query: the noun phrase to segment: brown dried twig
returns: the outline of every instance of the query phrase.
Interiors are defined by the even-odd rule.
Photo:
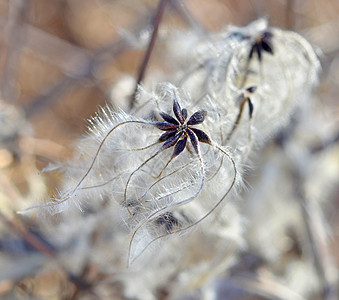
[[[136,85],[130,101],[130,106],[131,110],[134,107],[135,103],[135,99],[138,88],[139,85],[144,78],[145,74],[154,46],[158,31],[164,12],[166,5],[169,0],[159,0],[158,7],[157,7],[153,22],[153,30],[150,41],[145,54],[137,75]]]

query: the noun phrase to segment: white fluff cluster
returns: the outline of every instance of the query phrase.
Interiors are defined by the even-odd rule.
[[[100,211],[105,204],[105,210],[112,205],[115,209],[119,206],[124,221],[131,231],[132,235],[129,251],[131,261],[136,258],[149,246],[160,239],[191,229],[217,208],[241,179],[237,174],[236,162],[231,157],[228,151],[214,142],[214,131],[219,135],[214,118],[214,112],[206,109],[204,119],[200,127],[211,137],[208,143],[193,144],[190,138],[185,147],[179,155],[173,157],[177,144],[168,148],[164,147],[169,140],[159,140],[163,133],[169,132],[159,130],[158,125],[165,122],[156,121],[160,115],[153,117],[153,121],[134,117],[121,112],[112,112],[108,107],[90,121],[89,134],[79,142],[79,156],[66,166],[65,183],[58,197],[53,198],[46,206],[52,213],[59,213],[74,205],[85,211]],[[188,120],[194,112],[188,98],[170,84],[159,84],[156,97],[151,98],[148,103],[158,107],[158,114],[165,112],[171,116],[174,96],[183,107],[187,107]],[[214,188],[219,182],[223,182],[219,189]]]
[[[126,297],[141,299],[156,298],[155,292],[171,280],[176,283],[171,293],[175,295],[188,287],[194,289],[208,282],[233,263],[234,252],[245,245],[241,234],[243,221],[239,215],[235,201],[241,185],[244,165],[251,165],[247,157],[265,140],[285,124],[296,107],[304,104],[317,80],[319,62],[310,45],[299,35],[274,28],[269,28],[265,20],[259,20],[243,28],[229,27],[222,33],[209,35],[202,40],[198,37],[187,40],[188,44],[181,46],[188,51],[176,56],[182,70],[173,76],[176,85],[168,83],[157,84],[152,94],[140,87],[136,107],[130,114],[120,111],[114,112],[109,108],[103,108],[90,122],[89,133],[78,142],[78,155],[64,166],[64,180],[59,194],[44,206],[53,214],[62,212],[63,220],[54,233],[56,241],[63,244],[64,259],[72,261],[74,273],[89,261],[102,266],[108,273],[114,272],[123,283]],[[141,273],[124,273],[120,271],[126,263],[142,266]],[[169,238],[189,232],[185,237]],[[72,207],[79,207],[82,212],[77,212]],[[90,244],[95,235],[96,243]],[[195,253],[189,259],[189,253]]]
[[[296,107],[301,106],[307,101],[313,86],[317,83],[317,74],[320,68],[319,60],[309,43],[302,37],[294,32],[287,31],[269,27],[266,19],[260,19],[244,27],[229,26],[221,33],[209,36],[201,41],[197,38],[191,45],[190,49],[177,63],[184,65],[187,71],[179,73],[175,79],[178,85],[192,95],[195,103],[200,103],[208,97],[214,105],[216,111],[228,121],[223,124],[224,142],[228,145],[238,148],[239,146],[246,147],[249,133],[251,142],[260,143],[279,129],[282,125],[286,125],[290,115]],[[253,106],[253,118],[248,117],[249,106],[242,107],[248,92],[245,90],[251,87],[257,88],[249,95]],[[236,134],[230,134],[241,109],[243,110]],[[183,42],[184,38],[178,38],[178,32],[174,38]],[[177,51],[177,44],[168,51]],[[258,52],[260,46],[260,60]]]

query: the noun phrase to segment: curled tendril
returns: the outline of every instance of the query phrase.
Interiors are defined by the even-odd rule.
[[[157,151],[140,165],[129,175],[124,192],[124,201],[129,214],[134,218],[134,216],[129,207],[127,199],[127,192],[129,184],[134,174],[142,168],[164,150],[174,147],[172,155],[161,171],[157,178],[161,178],[162,174],[174,158],[181,154],[186,147],[188,147],[188,140],[189,140],[195,152],[199,159],[201,166],[202,179],[201,186],[197,194],[199,194],[202,188],[204,181],[204,166],[200,152],[199,142],[210,144],[211,141],[208,135],[203,131],[192,126],[194,126],[203,123],[207,112],[203,110],[197,111],[188,119],[187,110],[181,108],[175,96],[174,98],[172,110],[173,110],[174,117],[163,112],[159,113],[163,120],[158,122],[152,122],[151,124],[162,131],[166,131],[159,137],[158,142],[163,144]],[[197,196],[189,197],[190,200]]]
[[[231,183],[224,194],[208,212],[199,219],[191,224],[181,228],[171,231],[174,226],[177,227],[180,225],[177,219],[175,219],[170,211],[173,208],[187,204],[194,199],[198,195],[195,195],[189,198],[167,206],[159,209],[148,216],[146,220],[140,223],[134,231],[131,238],[129,246],[128,259],[128,265],[132,264],[137,258],[143,254],[145,250],[155,242],[170,235],[172,235],[185,232],[192,228],[204,220],[214,212],[221,204],[229,194],[235,185],[237,177],[237,170],[235,162],[232,158],[223,148],[216,144],[210,141],[210,146],[218,150],[232,163],[233,169],[233,178]],[[166,228],[166,233],[156,237],[146,244],[140,252],[136,256],[131,259],[132,246],[137,233],[147,224],[153,220],[156,220],[157,224],[163,225],[165,224]],[[169,227],[170,224],[165,223],[167,221],[171,221],[171,226]]]

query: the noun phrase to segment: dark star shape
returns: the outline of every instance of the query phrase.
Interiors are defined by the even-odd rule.
[[[265,31],[262,33],[257,37],[252,45],[249,55],[249,59],[253,59],[252,58],[255,52],[256,53],[260,62],[262,61],[262,52],[264,51],[271,54],[273,56],[274,52],[272,41],[273,34],[269,31]]]
[[[254,108],[253,104],[251,100],[251,94],[252,94],[256,91],[257,87],[256,86],[252,86],[248,88],[247,87],[245,91],[240,97],[243,101],[248,103],[249,107],[249,118],[251,119],[253,115]]]
[[[166,232],[170,233],[174,227],[176,227],[180,225],[178,219],[174,217],[173,213],[169,212],[166,212],[158,217],[156,220],[156,224],[160,226],[164,226],[166,230]]]
[[[189,139],[192,145],[195,152],[199,155],[199,142],[211,144],[211,140],[205,132],[191,126],[197,125],[203,123],[204,120],[207,113],[204,109],[196,112],[187,120],[187,110],[181,108],[177,100],[174,98],[173,105],[173,110],[175,118],[163,112],[160,113],[160,114],[164,121],[162,122],[154,122],[153,124],[159,129],[166,132],[160,136],[158,142],[164,142],[161,148],[163,150],[174,146],[174,150],[172,155],[172,159],[173,158],[179,155],[185,148]]]

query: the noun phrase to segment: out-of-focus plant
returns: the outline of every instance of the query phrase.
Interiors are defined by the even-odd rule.
[[[58,170],[64,177],[56,194],[43,204],[21,211],[28,214],[35,213],[41,228],[35,232],[20,231],[20,246],[32,261],[27,273],[46,263],[42,256],[48,256],[78,290],[100,299],[108,298],[113,284],[120,284],[119,296],[131,299],[158,299],[162,294],[177,300],[189,295],[198,299],[224,299],[223,287],[233,291],[241,289],[274,298],[291,299],[305,299],[322,288],[331,290],[331,285],[336,279],[335,271],[318,275],[326,269],[315,246],[312,250],[313,258],[318,264],[311,277],[314,288],[308,289],[303,278],[298,288],[293,280],[284,285],[278,283],[293,275],[293,266],[299,266],[300,274],[308,273],[311,268],[310,260],[303,258],[291,260],[287,256],[288,247],[270,243],[275,239],[290,242],[297,248],[300,236],[304,233],[312,243],[314,225],[307,216],[299,217],[298,210],[303,205],[308,208],[308,182],[315,182],[303,173],[303,167],[320,168],[309,157],[304,145],[298,148],[298,138],[289,132],[290,138],[283,146],[292,148],[293,158],[288,160],[275,145],[276,135],[292,128],[291,119],[312,109],[311,92],[318,82],[319,61],[311,45],[297,33],[270,27],[266,19],[260,19],[244,27],[228,26],[218,34],[195,30],[183,31],[168,31],[160,34],[167,58],[173,65],[173,73],[150,74],[152,86],[138,85],[134,95],[132,86],[123,82],[115,91],[114,96],[122,95],[132,101],[131,109],[126,112],[109,106],[102,108],[89,122],[88,133],[78,140],[72,159],[49,166],[45,171]],[[268,278],[259,273],[269,266],[273,271],[283,259],[287,262],[279,275]],[[262,172],[250,171],[263,177],[247,189],[248,169],[257,169],[260,162],[264,168]],[[145,40],[124,32],[125,41],[136,48],[145,46]],[[300,187],[296,188],[288,181],[289,173],[288,162]],[[260,195],[266,183],[276,187],[269,195]],[[245,282],[237,278],[244,268],[252,272]],[[274,155],[265,153],[275,146]],[[321,190],[323,182],[314,180]],[[329,173],[328,182],[336,180]],[[152,46],[150,42],[147,54],[151,54]],[[19,272],[18,278],[25,276],[26,272]],[[97,275],[90,279],[89,270]],[[281,174],[274,176],[270,174],[280,170]],[[31,249],[32,237],[37,239]],[[168,81],[159,83],[159,77]],[[150,38],[154,38],[155,28]]]
[[[63,227],[63,221],[69,228],[80,228],[73,224],[73,213],[77,215],[75,223],[86,221],[83,227],[95,229],[99,220],[108,222],[111,233],[121,231],[118,236],[127,240],[120,244],[118,254],[112,253],[114,260],[120,261],[120,268],[127,262],[137,261],[146,268],[145,262],[149,263],[145,249],[151,257],[155,247],[170,250],[172,245],[162,243],[170,237],[191,231],[199,224],[206,226],[212,235],[227,228],[228,219],[223,217],[228,208],[221,209],[221,204],[235,203],[244,164],[250,165],[247,156],[274,132],[287,123],[290,113],[305,102],[317,80],[318,61],[310,45],[301,37],[295,34],[268,27],[266,20],[259,20],[244,28],[229,27],[223,33],[209,36],[208,41],[191,46],[197,54],[184,60],[189,62],[183,77],[179,81],[180,89],[168,83],[159,84],[151,94],[140,88],[136,104],[132,115],[105,108],[90,121],[89,134],[79,141],[76,158],[60,167],[64,172],[65,180],[60,192],[42,207],[53,213],[66,214],[55,234]],[[76,230],[68,238],[85,242],[86,238]],[[119,229],[110,223],[110,213],[115,219],[114,224],[124,221],[127,229]],[[115,252],[116,237],[111,236],[109,243]],[[78,253],[76,241],[67,251]],[[149,272],[156,276],[157,264],[153,262],[153,272],[150,266]],[[73,212],[77,206],[82,214]],[[163,255],[158,264],[165,263]],[[222,242],[222,234],[216,241]]]

